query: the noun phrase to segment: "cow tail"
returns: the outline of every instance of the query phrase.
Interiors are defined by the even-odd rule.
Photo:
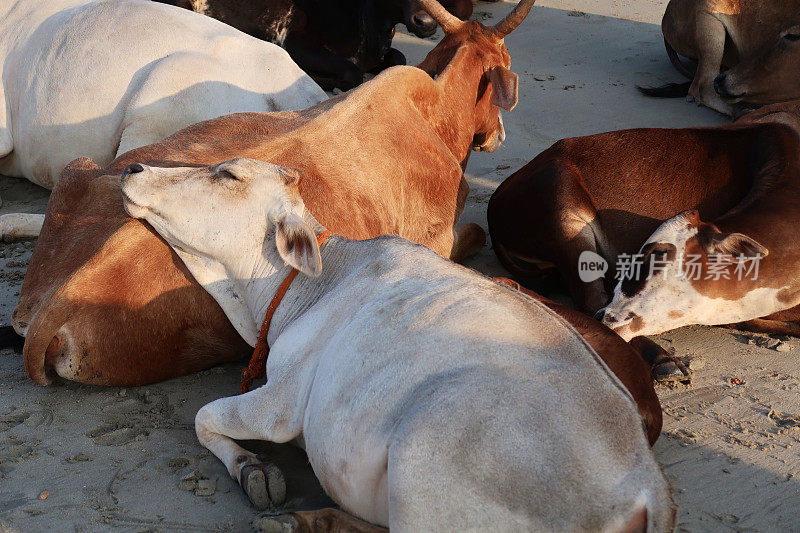
[[[637,89],[646,96],[664,98],[671,98],[684,97],[688,95],[691,85],[691,81],[683,83],[669,83],[659,87],[647,87],[637,86]],[[685,77],[690,80],[694,79],[696,69],[692,69],[686,66],[678,54],[665,38],[664,42],[667,54],[672,64],[677,71]]]
[[[50,305],[45,311],[36,314],[27,332],[23,349],[23,360],[27,376],[35,382],[41,385],[48,385],[52,382],[55,375],[53,369],[48,367],[49,352],[59,350],[61,342],[57,335],[67,318],[66,314],[60,310],[60,305]]]

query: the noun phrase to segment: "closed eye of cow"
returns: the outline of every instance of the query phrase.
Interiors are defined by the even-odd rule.
[[[631,264],[623,274],[623,279],[621,285],[621,289],[624,295],[630,297],[640,292],[645,286],[651,277],[662,274],[663,270],[676,259],[677,254],[677,250],[675,246],[669,243],[649,243],[643,247],[639,255],[634,257]]]

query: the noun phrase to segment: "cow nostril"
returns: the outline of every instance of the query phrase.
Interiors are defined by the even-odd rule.
[[[136,163],[128,165],[128,166],[124,168],[123,174],[132,174],[139,173],[144,171],[144,167],[140,164]]]

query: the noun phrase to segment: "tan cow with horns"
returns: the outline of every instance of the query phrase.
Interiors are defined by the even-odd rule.
[[[669,58],[678,71],[693,81],[682,84],[670,84],[656,88],[639,88],[643,93],[650,96],[665,97],[685,96],[722,113],[731,115],[740,107],[749,107],[789,101],[800,97],[800,85],[796,82],[800,71],[800,0],[669,0],[662,23],[662,29]],[[696,68],[683,62],[680,55],[696,61]]]
[[[242,156],[302,170],[300,193],[309,210],[326,227],[349,238],[362,239],[384,234],[397,234],[427,246],[439,254],[459,260],[484,244],[484,231],[474,224],[454,228],[469,189],[462,174],[471,150],[493,151],[505,137],[498,107],[512,109],[517,101],[517,75],[509,70],[510,58],[503,40],[526,17],[535,0],[523,0],[495,27],[457,19],[434,0],[423,0],[423,5],[445,30],[445,36],[418,67],[402,66],[391,68],[356,89],[300,112],[234,114],[193,125],[158,143],[123,154],[104,171],[85,159],[70,164],[57,186],[12,320],[18,333],[27,335],[24,351],[26,372],[36,383],[49,384],[55,376],[98,385],[138,385],[197,371],[241,356],[248,350],[217,305],[202,289],[180,261],[150,228],[125,216],[119,194],[119,172],[129,164],[155,162],[157,166],[207,165]]]

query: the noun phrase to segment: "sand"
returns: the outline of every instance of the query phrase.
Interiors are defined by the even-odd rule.
[[[5,349],[0,354],[0,532],[47,530],[103,531],[113,527],[125,531],[251,531],[265,513],[253,509],[219,462],[197,443],[193,429],[194,414],[203,403],[237,392],[238,365],[226,366],[152,386],[137,388],[100,388],[62,382],[44,389],[26,379],[21,357]],[[800,485],[795,477],[800,470],[800,341],[787,338],[778,352],[774,339],[721,328],[691,327],[654,337],[679,355],[691,357],[696,379],[689,387],[658,388],[665,412],[664,431],[654,450],[672,484],[679,508],[679,531],[800,529]],[[658,24],[666,3],[662,0],[540,0],[526,23],[507,40],[514,70],[520,75],[520,105],[504,115],[508,139],[495,154],[474,154],[467,170],[472,189],[464,219],[485,225],[485,208],[492,191],[501,181],[559,138],[631,127],[675,127],[723,124],[725,117],[681,100],[651,100],[637,94],[634,85],[681,81],[666,59]],[[33,242],[0,245],[0,321],[7,320],[18,294]],[[290,479],[288,509],[326,504],[299,451],[281,446],[271,451],[279,454]],[[48,192],[20,179],[0,178],[1,213],[20,211],[43,212]],[[399,33],[395,43],[413,62],[420,59],[442,35],[422,40]],[[467,264],[490,275],[505,274],[488,246]],[[489,23],[500,18],[511,5],[479,3],[474,16]]]

